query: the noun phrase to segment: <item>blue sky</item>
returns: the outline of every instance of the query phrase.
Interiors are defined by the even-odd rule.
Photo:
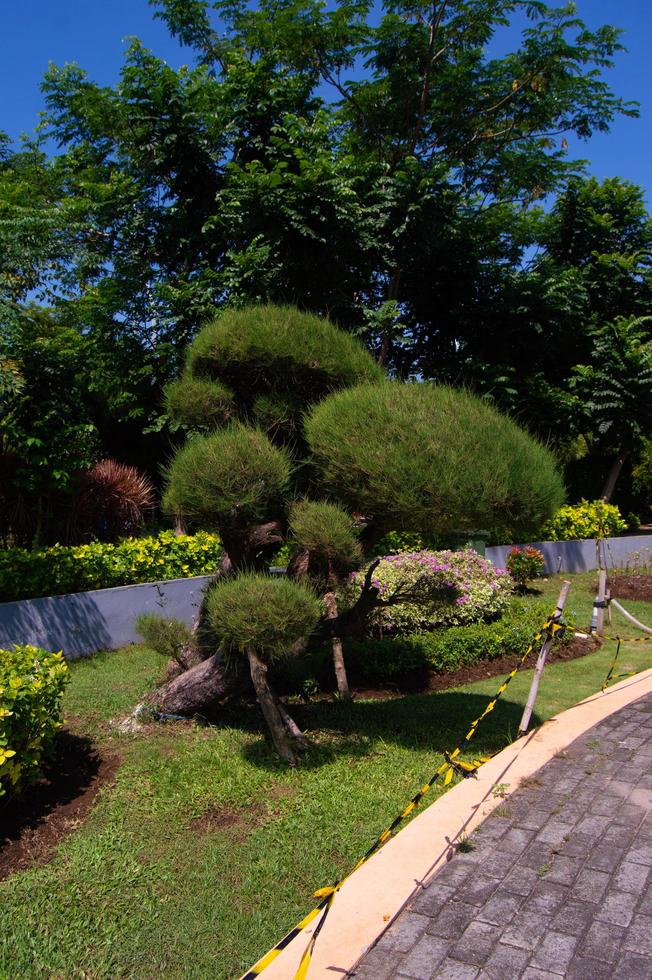
[[[181,65],[188,56],[167,33],[163,25],[154,19],[147,0],[25,0],[17,3],[5,0],[0,37],[0,129],[15,137],[34,128],[42,103],[38,85],[49,62],[77,61],[100,84],[113,84],[117,80],[128,35],[136,35],[158,55],[174,66]],[[651,0],[577,0],[577,12],[591,27],[610,22],[624,29],[624,41],[629,53],[618,56],[616,67],[608,75],[612,87],[624,98],[638,100],[642,106],[639,120],[619,119],[610,134],[597,136],[577,147],[577,155],[589,159],[591,171],[599,178],[618,175],[642,185],[652,207],[652,8]]]

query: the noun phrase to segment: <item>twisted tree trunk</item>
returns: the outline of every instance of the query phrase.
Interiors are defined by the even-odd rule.
[[[341,637],[335,635],[331,637],[332,654],[338,692],[341,698],[345,700],[350,700],[351,698],[343,652],[343,647]],[[336,620],[338,614],[337,601],[335,593],[329,592],[324,595],[324,602],[326,609],[328,618],[332,621]]]
[[[246,650],[252,680],[258,701],[268,726],[275,746],[280,756],[292,766],[296,765],[297,760],[293,751],[285,721],[273,692],[270,687],[267,678],[267,666],[257,655],[253,648],[249,646]]]

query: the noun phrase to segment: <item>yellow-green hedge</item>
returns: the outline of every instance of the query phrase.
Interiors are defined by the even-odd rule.
[[[126,539],[116,544],[93,543],[71,547],[56,545],[50,548],[32,551],[14,548],[0,551],[0,602],[40,596],[47,596],[213,573],[219,562],[221,550],[218,535],[201,532],[191,535],[176,536],[172,531],[165,531],[155,536]]]
[[[0,796],[15,792],[38,776],[42,764],[51,748],[55,733],[61,725],[61,699],[68,680],[68,668],[61,653],[50,653],[32,646],[17,646],[12,650],[0,650]]]
[[[578,504],[564,506],[558,510],[548,523],[544,525],[541,534],[543,540],[556,541],[586,539],[610,536],[624,532],[628,526],[617,506],[598,500],[590,502],[584,499]]]

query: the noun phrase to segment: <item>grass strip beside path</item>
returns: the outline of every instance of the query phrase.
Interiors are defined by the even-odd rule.
[[[186,978],[230,980],[253,962],[311,907],[313,890],[341,876],[442,761],[442,752],[455,746],[496,689],[496,678],[442,692],[344,704],[317,701],[295,710],[315,744],[301,768],[291,771],[277,761],[263,737],[256,707],[229,714],[223,727],[201,728],[180,724],[157,727],[146,734],[117,736],[106,722],[129,709],[162,671],[161,658],[139,646],[74,663],[66,708],[75,730],[92,735],[99,747],[121,752],[123,760],[116,784],[102,793],[88,820],[64,841],[50,864],[15,874],[0,885],[0,977],[44,978]],[[600,689],[613,652],[612,642],[596,653],[545,668],[534,721],[541,721]],[[506,694],[479,729],[469,757],[498,751],[515,736],[532,671],[525,671],[515,678]],[[596,576],[574,576],[567,616],[581,625],[588,622],[592,599],[588,586]],[[651,668],[652,644],[622,644],[619,670]],[[641,620],[652,622],[652,604],[626,603]],[[553,606],[558,579],[543,584]],[[435,788],[428,803],[442,791]]]

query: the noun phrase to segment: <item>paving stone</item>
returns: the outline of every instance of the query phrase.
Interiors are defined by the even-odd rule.
[[[506,891],[499,888],[479,912],[477,918],[481,921],[496,925],[507,925],[512,920],[524,901],[523,896]]]
[[[627,930],[623,945],[624,950],[631,950],[636,953],[652,956],[652,917],[645,915],[636,915]]]
[[[569,839],[563,843],[562,853],[567,856],[587,857],[595,845],[595,841],[591,837],[587,837],[578,833],[573,833]]]
[[[528,967],[522,975],[521,980],[558,980],[559,974],[540,969],[533,967]]]
[[[623,928],[608,922],[594,921],[582,941],[582,953],[587,956],[596,958],[607,963],[613,963],[616,959],[623,936]]]
[[[540,879],[535,869],[518,865],[516,865],[505,878],[503,882],[504,887],[509,891],[522,896],[526,896],[530,894]]]
[[[434,881],[419,894],[411,907],[411,910],[431,917],[437,915],[455,892],[455,886],[440,885],[438,876]]]
[[[601,905],[595,916],[596,920],[607,922],[622,927],[628,926],[632,919],[639,899],[637,895],[612,889],[606,893]]]
[[[622,798],[615,796],[603,796],[594,801],[591,808],[593,814],[601,816],[611,816],[617,813],[622,804]]]
[[[567,857],[564,855],[554,855],[552,859],[552,868],[545,876],[546,881],[569,885],[573,884],[581,869],[583,864],[582,859],[578,858]]]
[[[551,916],[556,913],[569,896],[569,887],[549,881],[543,880],[538,883],[530,897],[526,900],[524,911],[530,912],[531,911],[543,912]]]
[[[458,861],[453,858],[450,862],[448,862],[442,870],[437,873],[435,881],[446,886],[459,886],[469,878],[475,866]]]
[[[505,835],[501,840],[500,845],[501,850],[507,850],[517,855],[523,852],[534,836],[534,831],[528,829],[513,827]]]
[[[550,918],[538,912],[521,912],[508,927],[504,930],[501,941],[506,944],[533,951],[550,925]]]
[[[567,980],[610,980],[619,975],[614,973],[614,969],[613,965],[591,957],[576,955],[570,964],[564,975]]]
[[[498,886],[498,881],[494,878],[484,874],[478,874],[473,877],[462,887],[458,891],[456,898],[465,903],[476,906],[482,906],[493,894]]]
[[[480,975],[480,970],[450,958],[443,962],[433,975],[433,979],[442,980],[476,980]]]
[[[573,897],[584,901],[598,903],[602,897],[610,881],[610,875],[605,872],[597,871],[590,869],[584,869],[580,873],[573,887]]]
[[[499,943],[494,951],[486,962],[482,971],[482,976],[494,980],[509,980],[520,976],[530,957],[530,951]]]
[[[605,831],[611,822],[611,818],[607,816],[590,815],[585,817],[577,826],[577,832],[593,838],[599,838]]]
[[[615,966],[613,976],[619,980],[649,980],[652,975],[652,958],[624,953]]]
[[[475,921],[470,923],[452,951],[453,958],[469,964],[478,965],[484,964],[493,950],[501,934],[501,928],[484,922]]]
[[[401,961],[399,975],[414,978],[418,980],[430,980],[435,970],[447,955],[450,949],[450,944],[447,940],[437,937],[427,935],[421,937],[407,957]]]
[[[412,911],[405,911],[396,919],[379,940],[377,947],[394,951],[405,952],[411,949],[419,937],[425,933],[427,927],[432,921],[429,917]]]
[[[637,829],[644,818],[647,811],[643,807],[632,804],[628,801],[616,814],[614,818],[614,824],[617,826],[625,826]]]
[[[451,902],[445,906],[437,917],[431,921],[427,928],[428,934],[450,939],[458,939],[469,923],[477,913],[477,909],[473,906],[457,902]]]
[[[561,845],[574,831],[574,824],[566,822],[560,819],[552,818],[537,834],[536,841],[551,845]]]
[[[553,931],[546,934],[537,948],[531,962],[531,966],[563,975],[574,954],[578,941],[576,937]]]
[[[356,968],[354,974],[356,980],[391,980],[396,974],[404,954],[398,952],[392,953],[374,948],[365,955],[362,961]]]
[[[648,867],[632,863],[628,860],[625,860],[618,869],[614,878],[614,885],[617,889],[637,895],[642,894],[645,889],[646,884],[650,871]]]
[[[532,868],[536,871],[543,865],[550,862],[552,851],[551,844],[536,840],[530,843],[519,859],[519,864],[523,866]]]
[[[619,865],[626,850],[626,845],[620,846],[613,842],[607,842],[596,845],[596,847],[589,855],[586,862],[586,867],[595,870],[599,870],[607,872],[612,872]]]
[[[652,864],[652,840],[644,839],[640,839],[631,846],[627,854],[628,861],[650,867]]]
[[[593,919],[595,909],[591,906],[583,903],[568,901],[558,912],[552,921],[552,928],[557,931],[578,937],[582,935],[588,928]]]
[[[608,795],[617,796],[624,800],[629,796],[632,791],[636,788],[634,784],[629,782],[625,782],[617,779],[611,779],[608,783],[605,791]]]

